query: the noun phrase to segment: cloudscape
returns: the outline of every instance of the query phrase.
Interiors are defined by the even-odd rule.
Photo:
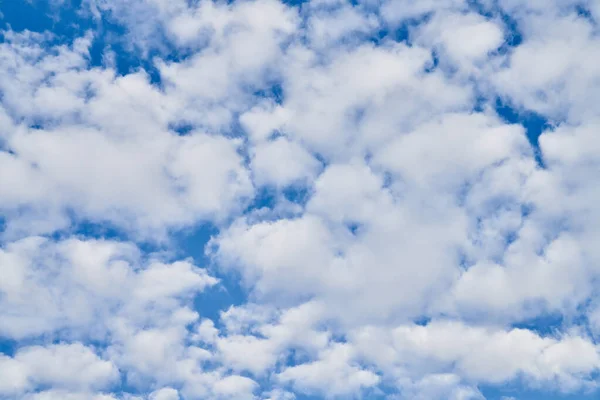
[[[599,399],[600,386],[600,0],[0,0],[0,400],[305,400],[322,399],[473,400]]]

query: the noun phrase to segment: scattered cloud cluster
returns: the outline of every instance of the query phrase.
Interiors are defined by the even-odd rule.
[[[209,0],[84,0],[76,15],[93,23],[75,37],[4,27],[0,37],[0,399],[63,400],[285,400],[318,398],[485,399],[491,387],[506,399],[521,399],[519,390],[561,395],[597,393],[600,373],[600,250],[600,140],[596,135],[600,126],[600,3],[594,0],[398,0],[370,1],[312,0],[296,4],[270,0],[217,1]],[[237,289],[240,298],[223,306],[216,298]],[[70,2],[54,1],[53,12],[60,14]],[[184,235],[192,235],[193,253],[181,243]]]

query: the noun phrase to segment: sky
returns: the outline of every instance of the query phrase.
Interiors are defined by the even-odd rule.
[[[298,400],[331,399],[449,400],[586,400],[600,397],[600,137],[600,2],[596,0],[317,0],[282,2],[278,0],[0,0],[0,400]]]

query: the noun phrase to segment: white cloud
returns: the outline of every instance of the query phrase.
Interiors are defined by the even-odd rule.
[[[575,2],[544,2],[543,6],[517,1],[510,1],[505,5],[509,10],[513,7],[523,7],[519,14],[518,27],[523,33],[523,43],[507,55],[506,66],[501,68],[490,77],[497,90],[519,106],[545,114],[552,120],[562,121],[566,119],[575,123],[580,123],[586,119],[595,116],[597,111],[589,106],[596,100],[598,81],[598,71],[591,66],[597,62],[599,41],[593,23],[577,15],[574,8]]]
[[[222,363],[239,372],[249,372],[262,378],[270,370],[277,365],[284,364],[291,348],[307,354],[315,354],[326,347],[330,339],[331,333],[317,326],[322,310],[321,305],[314,303],[306,303],[295,308],[291,308],[281,312],[273,308],[254,305],[246,305],[242,307],[232,307],[221,314],[221,321],[225,326],[225,332],[219,332],[211,322],[204,321],[199,325],[195,339],[214,346],[216,350],[216,356]]]
[[[312,181],[319,171],[320,167],[320,163],[307,151],[303,147],[284,138],[279,137],[274,140],[257,145],[254,149],[253,159],[251,165],[256,183],[261,186],[271,184],[279,187],[283,187],[303,181]]]
[[[467,382],[500,383],[522,376],[534,387],[541,384],[554,385],[564,390],[571,390],[581,385],[594,385],[590,377],[599,369],[600,359],[596,345],[587,338],[568,334],[560,338],[542,337],[526,329],[513,329],[508,331],[491,328],[470,327],[461,323],[453,322],[433,322],[425,326],[412,325],[399,327],[389,330],[374,328],[363,328],[352,335],[351,341],[364,356],[383,370],[401,379],[406,377],[413,378],[430,374],[451,373]]]
[[[240,208],[240,201],[253,195],[253,188],[239,152],[240,141],[196,131],[182,137],[169,130],[170,124],[178,123],[177,110],[186,105],[178,95],[167,95],[151,85],[143,71],[116,78],[112,70],[87,69],[87,62],[77,47],[49,49],[34,41],[35,56],[17,39],[2,44],[3,62],[7,68],[0,78],[0,86],[14,101],[3,104],[14,121],[6,120],[2,135],[3,147],[13,152],[1,154],[2,171],[0,175],[2,199],[0,209],[9,216],[7,234],[15,236],[31,233],[43,233],[64,227],[69,222],[60,217],[73,209],[79,218],[112,223],[139,236],[160,235],[169,227],[190,225],[199,220],[224,219],[231,210]],[[44,120],[42,129],[32,129],[17,121],[35,122],[40,119]],[[69,103],[56,108],[62,102],[70,98]],[[24,213],[17,211],[24,208],[32,211]],[[58,96],[59,102],[47,96]]]
[[[366,12],[358,6],[353,7],[346,3],[342,2],[324,2],[314,1],[307,4],[311,8],[308,14],[308,25],[306,33],[313,47],[320,49],[327,46],[336,45],[345,40],[352,42],[352,36],[359,36],[375,32],[379,26],[379,22],[374,14]]]
[[[404,394],[402,398],[423,400],[430,399],[472,400],[481,400],[485,398],[477,388],[469,385],[461,384],[461,380],[459,376],[451,373],[441,373],[437,374],[430,374],[421,379],[414,381],[407,379],[402,379],[402,386]]]
[[[250,399],[254,397],[252,393],[258,385],[252,380],[248,378],[240,376],[228,376],[215,384],[214,392],[219,398],[236,399]]]
[[[149,399],[150,400],[179,400],[180,398],[177,390],[172,388],[163,388],[150,394]]]
[[[40,386],[47,386],[55,388],[72,389],[103,389],[116,382],[120,376],[118,370],[112,362],[99,358],[92,349],[86,347],[79,343],[67,344],[52,345],[45,347],[37,346],[21,348],[12,358],[4,356],[0,356],[0,368],[7,373],[0,383],[0,394],[9,395],[17,395],[28,389]]]
[[[390,42],[378,47],[368,44],[349,49],[333,49],[330,56],[322,61],[315,51],[301,47],[292,47],[289,51],[283,85],[286,95],[283,106],[289,116],[283,128],[285,134],[307,145],[309,149],[323,155],[329,160],[347,160],[383,146],[390,137],[413,129],[417,125],[444,111],[469,109],[472,93],[470,85],[458,85],[445,79],[441,73],[425,74],[423,70],[431,63],[431,53],[427,49],[415,46],[411,47],[395,42]]]
[[[118,400],[117,397],[107,394],[96,393],[88,392],[72,392],[61,390],[46,390],[41,392],[27,394],[22,398],[25,400]],[[131,400],[138,400],[132,397]]]
[[[290,382],[302,391],[320,393],[329,396],[349,395],[358,391],[363,388],[371,387],[379,383],[380,379],[375,373],[352,364],[352,347],[344,344],[335,344],[321,353],[316,361],[286,368],[278,375],[278,379],[284,382]]]
[[[458,261],[462,254],[469,258],[485,260],[504,253],[506,236],[513,230],[518,230],[522,222],[521,211],[523,183],[535,172],[535,165],[522,130],[515,126],[505,126],[489,115],[452,115],[443,116],[439,122],[426,123],[409,133],[399,136],[373,156],[371,168],[361,160],[329,165],[315,183],[315,190],[301,218],[253,223],[247,220],[238,221],[213,241],[218,247],[215,259],[221,264],[238,268],[255,293],[266,301],[275,301],[282,305],[312,296],[326,303],[327,314],[346,323],[359,324],[369,321],[403,320],[447,307],[439,301],[463,273]],[[384,172],[392,177],[391,185],[386,187]],[[501,201],[507,208],[498,210],[496,204]],[[551,298],[552,288],[543,294]],[[516,268],[526,268],[521,261]],[[422,165],[423,158],[431,161]]]
[[[279,389],[276,389],[271,391],[264,394],[266,396],[264,400],[294,400],[296,397],[293,393]]]
[[[106,241],[70,239],[59,243],[38,237],[32,237],[9,244],[7,248],[0,252],[0,262],[6,278],[0,285],[2,311],[2,334],[9,337],[19,338],[54,332],[63,329],[75,330],[80,335],[102,337],[110,327],[110,319],[121,317],[142,321],[149,318],[154,319],[154,323],[160,323],[159,315],[163,315],[165,322],[176,320],[179,316],[176,311],[186,311],[176,299],[185,298],[218,282],[204,271],[185,261],[166,264],[158,260],[150,260],[144,265],[136,246],[126,243]]]
[[[409,0],[388,0],[382,4],[381,12],[387,22],[394,24],[397,24],[406,20],[421,18],[435,11],[442,12],[455,9],[462,10],[466,8],[467,2],[463,0],[426,0],[418,2],[414,2]]]
[[[463,74],[470,74],[474,68],[474,64],[479,64],[488,61],[488,55],[501,46],[504,41],[504,33],[502,27],[498,21],[491,21],[481,15],[474,13],[437,13],[431,20],[413,33],[416,42],[436,50],[442,63],[451,63],[459,66],[458,71]]]
[[[574,391],[596,389],[600,358],[596,343],[600,330],[598,299],[600,221],[598,179],[598,7],[594,2],[501,0],[478,2],[485,13],[463,0],[361,2],[352,5],[335,0],[317,0],[295,7],[273,0],[235,2],[143,0],[88,0],[84,5],[100,23],[109,19],[127,32],[106,47],[103,66],[91,67],[91,50],[101,30],[67,42],[50,34],[5,31],[0,48],[0,213],[3,229],[0,244],[0,336],[16,341],[13,353],[0,356],[0,393],[11,398],[54,400],[294,399],[294,393],[327,397],[394,396],[409,399],[484,399],[479,385],[524,384],[535,390]],[[219,228],[206,249],[213,273],[240,280],[249,297],[212,320],[203,315],[203,307],[212,305],[210,294],[198,295],[220,281],[188,259],[176,259],[171,235],[208,221]],[[533,110],[552,122],[539,139],[540,166],[524,127],[504,122],[494,109],[496,97],[524,112]],[[138,243],[71,235],[81,221],[110,226]],[[563,320],[551,335],[513,326],[551,316]],[[119,46],[151,67],[118,74]],[[306,202],[285,200],[289,186],[307,188]],[[268,208],[257,195],[266,188],[275,192]],[[142,242],[160,243],[165,252],[147,253]],[[521,36],[519,46],[507,46],[510,35]],[[589,15],[579,15],[575,6],[588,7]],[[401,44],[394,37],[406,33],[410,40]]]
[[[251,140],[259,142],[268,139],[271,134],[276,130],[282,128],[287,120],[289,119],[288,110],[280,106],[268,101],[263,101],[240,116],[240,122]]]
[[[155,255],[142,255],[137,247],[129,243],[101,240],[81,240],[73,238],[56,242],[39,237],[32,237],[8,244],[2,251],[0,264],[5,274],[0,287],[2,336],[18,340],[36,338],[60,338],[65,344],[53,345],[42,339],[40,346],[20,347],[12,357],[2,356],[0,364],[9,371],[0,381],[0,392],[12,396],[37,398],[110,399],[111,394],[102,395],[93,391],[113,389],[123,376],[128,383],[143,393],[154,386],[174,386],[181,389],[182,397],[247,398],[256,386],[250,379],[227,374],[223,371],[205,371],[202,366],[206,362],[219,359],[209,349],[191,344],[194,327],[200,316],[190,308],[193,297],[218,281],[187,261],[166,262]],[[154,391],[150,399],[177,395],[177,389]],[[83,346],[80,342],[94,341],[99,350]],[[53,389],[33,394],[42,387]]]

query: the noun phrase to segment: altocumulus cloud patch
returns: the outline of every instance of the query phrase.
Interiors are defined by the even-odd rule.
[[[600,110],[600,3],[592,0],[496,0],[279,1],[144,0],[4,0],[0,10],[0,398],[42,400],[284,400],[329,398],[410,399],[591,399],[599,396],[600,338],[600,207]]]

